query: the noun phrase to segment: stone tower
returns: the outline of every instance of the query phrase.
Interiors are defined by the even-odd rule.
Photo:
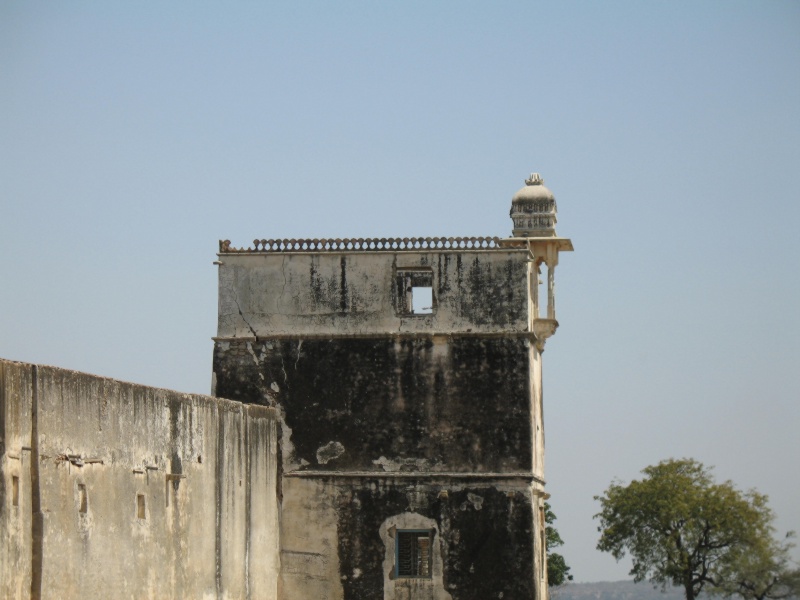
[[[214,393],[221,397],[275,407],[281,415],[280,480],[281,598],[405,599],[410,598],[464,600],[546,598],[541,357],[546,339],[555,332],[554,273],[560,251],[572,251],[571,241],[555,236],[555,199],[535,174],[513,198],[514,237],[255,240],[252,248],[233,248],[228,240],[219,244],[219,321],[214,353]]]

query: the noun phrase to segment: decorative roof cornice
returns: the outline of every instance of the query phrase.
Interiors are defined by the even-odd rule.
[[[230,240],[219,240],[219,254],[240,253],[277,253],[300,252],[311,253],[330,252],[408,252],[430,250],[474,250],[509,249],[517,246],[524,247],[524,244],[509,243],[509,240],[496,237],[416,237],[412,238],[373,238],[299,239],[253,239],[253,247],[245,248],[232,248]]]

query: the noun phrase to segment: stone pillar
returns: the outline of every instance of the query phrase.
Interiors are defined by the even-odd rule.
[[[530,284],[533,308],[532,315],[533,320],[540,318],[539,287],[540,264],[537,260],[531,263],[531,267]]]

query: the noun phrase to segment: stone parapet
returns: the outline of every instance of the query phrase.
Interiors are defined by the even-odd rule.
[[[293,239],[253,239],[253,247],[239,248],[231,246],[230,240],[219,240],[219,253],[251,253],[320,252],[411,251],[451,249],[455,250],[472,249],[488,250],[501,248],[503,240],[497,237],[414,237],[410,238],[377,238]]]

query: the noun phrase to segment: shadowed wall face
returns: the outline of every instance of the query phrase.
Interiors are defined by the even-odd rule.
[[[281,406],[285,425],[291,432],[291,450],[283,456],[287,469],[381,471],[478,472],[482,473],[530,471],[532,454],[528,370],[528,342],[524,339],[451,337],[330,339],[235,341],[217,345],[214,361],[218,395],[246,402]]]

